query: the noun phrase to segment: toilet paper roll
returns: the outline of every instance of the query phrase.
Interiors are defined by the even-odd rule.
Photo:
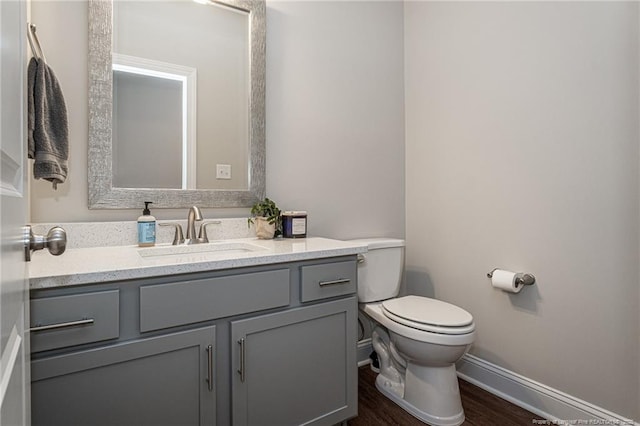
[[[519,293],[522,289],[523,285],[516,283],[517,279],[517,273],[510,271],[497,269],[493,271],[491,281],[493,287],[500,289],[507,292],[514,293]]]

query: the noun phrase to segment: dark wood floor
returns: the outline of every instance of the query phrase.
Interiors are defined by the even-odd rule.
[[[533,425],[532,420],[539,417],[492,394],[460,379],[459,383],[466,419],[463,426],[498,426]],[[348,421],[348,426],[384,426],[388,425],[407,426],[423,426],[424,424],[406,412],[389,399],[382,395],[375,387],[375,374],[368,365],[359,369],[358,389],[359,393],[358,410],[359,416]]]

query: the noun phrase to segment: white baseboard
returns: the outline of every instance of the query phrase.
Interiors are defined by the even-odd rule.
[[[632,425],[640,426],[640,424],[624,417],[525,377],[472,355],[466,354],[457,364],[458,377],[529,411],[554,424]]]
[[[371,338],[368,338],[358,341],[357,348],[357,354],[358,368],[365,365],[370,364],[371,361],[369,357],[373,350],[372,344],[371,342]]]

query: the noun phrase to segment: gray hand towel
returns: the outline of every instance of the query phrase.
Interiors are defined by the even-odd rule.
[[[35,179],[44,179],[52,182],[53,188],[57,190],[57,184],[65,182],[68,172],[68,160],[69,144],[67,110],[61,87],[52,69],[43,61],[32,57],[28,66],[28,157],[35,160],[33,170]]]

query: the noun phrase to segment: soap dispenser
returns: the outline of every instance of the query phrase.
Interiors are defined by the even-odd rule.
[[[141,247],[149,247],[155,245],[156,235],[156,219],[153,215],[152,217],[148,206],[153,203],[151,202],[145,201],[145,207],[143,211],[143,215],[139,217],[137,221],[138,235],[138,245]]]

